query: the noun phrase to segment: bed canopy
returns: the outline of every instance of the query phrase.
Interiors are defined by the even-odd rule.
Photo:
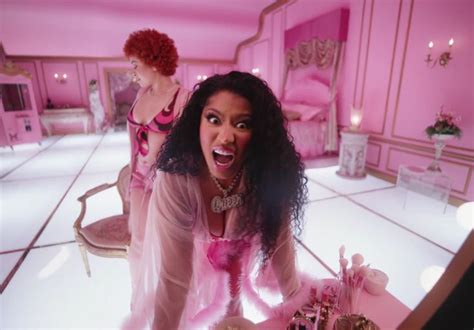
[[[325,152],[332,152],[337,150],[337,121],[336,86],[345,42],[347,38],[349,14],[349,9],[341,8],[298,25],[285,31],[284,39],[284,43],[286,66],[283,86],[286,87],[289,73],[296,70],[311,67],[310,73],[328,85],[330,95],[327,124],[326,136],[326,140],[324,148]]]

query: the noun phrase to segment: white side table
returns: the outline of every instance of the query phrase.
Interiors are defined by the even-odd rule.
[[[408,191],[415,192],[440,201],[444,204],[444,210],[445,212],[451,189],[451,179],[446,175],[441,172],[427,170],[426,168],[419,166],[411,166],[401,165],[399,168],[397,180],[397,186],[406,189],[404,204],[404,209],[407,201]]]
[[[343,177],[356,179],[360,179],[366,177],[365,168],[367,145],[369,134],[366,132],[358,130],[343,130],[341,133],[341,139],[339,155],[339,168],[337,174]]]

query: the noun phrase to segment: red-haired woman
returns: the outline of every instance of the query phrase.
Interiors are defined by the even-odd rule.
[[[130,265],[132,288],[132,309],[134,300],[134,294],[137,283],[138,262],[141,256],[149,201],[154,177],[152,166],[156,161],[161,146],[188,98],[189,92],[178,85],[172,79],[177,67],[178,56],[174,41],[165,34],[152,29],[145,29],[131,33],[124,45],[123,50],[133,67],[133,78],[141,87],[135,101],[130,110],[127,119],[131,145],[131,157],[130,206],[129,228],[132,238],[128,257]]]

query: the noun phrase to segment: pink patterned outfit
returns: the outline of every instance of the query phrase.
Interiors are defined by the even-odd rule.
[[[136,122],[133,115],[135,105],[140,98],[148,89],[144,89],[140,90],[134,103],[131,108],[127,117],[127,124],[130,137],[131,147],[131,175],[129,187],[130,191],[137,190],[142,193],[141,201],[136,205],[134,205],[134,216],[129,216],[129,230],[131,234],[131,244],[128,253],[128,259],[130,266],[132,293],[135,289],[137,280],[137,274],[138,264],[141,258],[146,222],[148,206],[155,174],[152,165],[147,165],[139,159],[146,156],[149,151],[148,138],[149,132],[163,134],[167,134],[170,130],[185,104],[189,95],[188,91],[182,88],[178,88],[174,93],[169,103],[154,117],[152,121],[146,124],[141,124]]]
[[[135,329],[150,328],[155,317],[155,329],[195,329],[206,328],[228,316],[241,315],[240,296],[245,294],[253,304],[268,317],[281,317],[289,319],[298,308],[308,301],[311,281],[297,272],[295,264],[295,251],[293,237],[289,228],[284,229],[278,239],[276,249],[264,273],[259,273],[256,256],[260,248],[258,237],[245,239],[240,236],[237,229],[240,217],[238,208],[229,209],[223,234],[221,238],[210,234],[206,212],[198,177],[165,173],[158,171],[149,206],[143,253],[139,271],[139,282],[132,298],[133,308],[132,314],[124,325],[124,329]],[[264,286],[279,289],[284,301],[276,306],[270,306],[260,298],[254,286]],[[242,191],[242,184],[238,189]]]
[[[152,121],[147,124],[143,124],[137,123],[134,119],[133,112],[135,105],[143,93],[139,93],[127,116],[127,120],[132,150],[131,165],[132,178],[131,179],[129,189],[134,189],[138,188],[147,191],[151,190],[152,180],[153,174],[151,170],[151,166],[147,166],[139,162],[138,159],[141,156],[147,156],[149,148],[148,141],[148,135],[150,131],[162,134],[167,134],[170,130],[179,111],[175,112],[178,98],[182,89],[178,88],[169,104],[158,113]],[[178,105],[182,107],[185,103],[178,103]]]

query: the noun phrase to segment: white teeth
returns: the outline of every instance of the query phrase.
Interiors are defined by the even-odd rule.
[[[215,149],[214,152],[220,155],[227,156],[233,156],[234,154],[235,153],[225,150],[219,149]]]

